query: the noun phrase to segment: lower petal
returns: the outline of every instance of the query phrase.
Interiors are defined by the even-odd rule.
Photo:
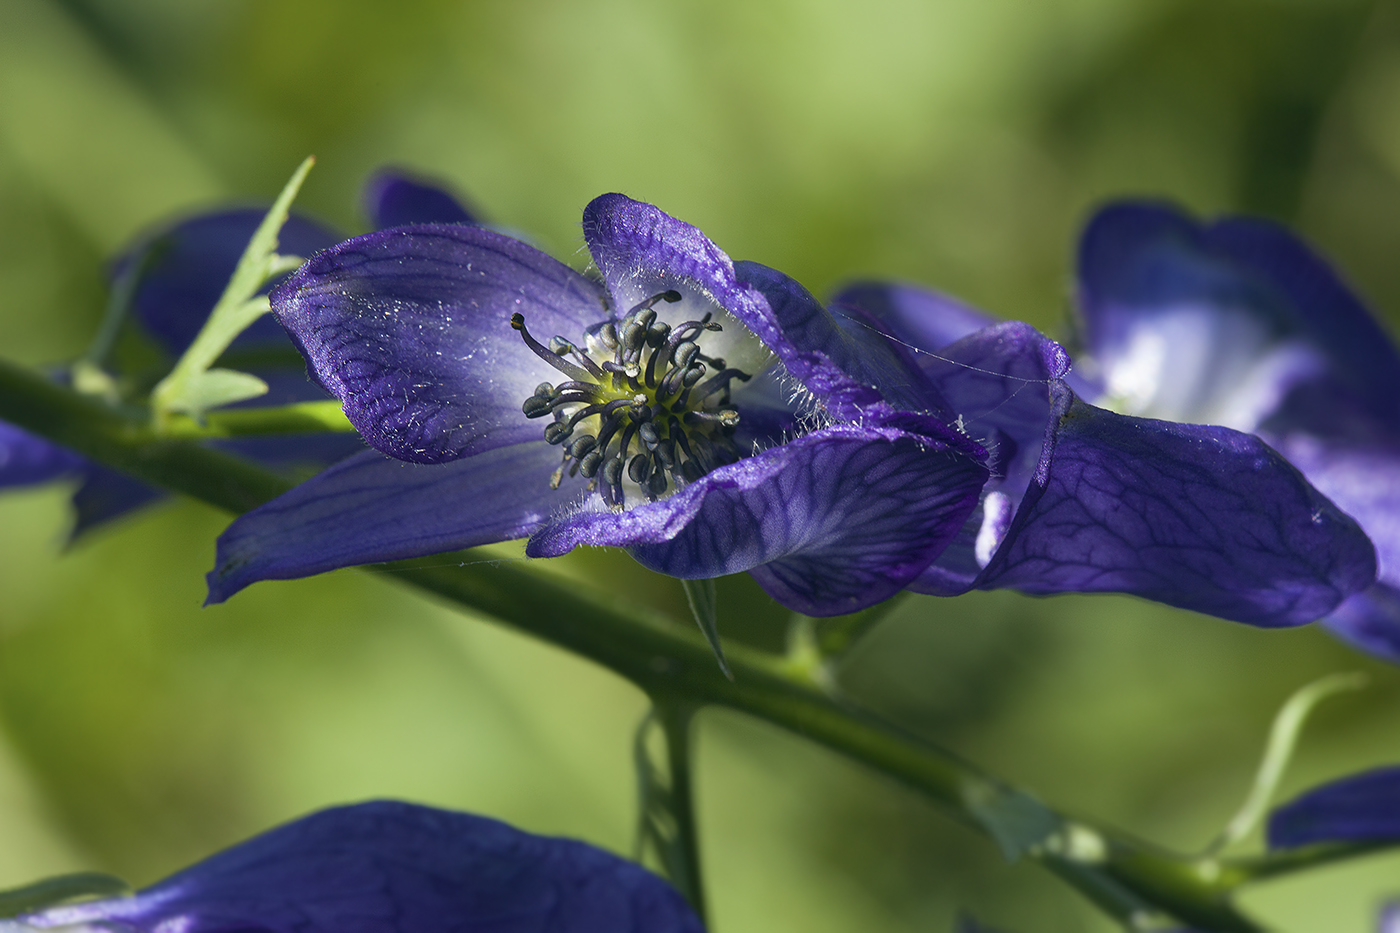
[[[1309,485],[1300,473],[1258,438],[1223,428],[1180,424],[1117,415],[1072,399],[1061,416],[1054,446],[1022,504],[1002,548],[976,585],[981,588],[1010,587],[1037,594],[1118,591],[1237,621],[1268,626],[1303,624],[1321,617],[1375,580],[1375,549],[1355,522]]]
[[[666,500],[621,512],[583,512],[544,528],[529,543],[530,556],[558,556],[581,544],[628,547],[642,565],[680,578],[707,578],[748,570],[773,597],[790,608],[816,616],[853,612],[901,590],[941,552],[973,509],[987,474],[982,464],[919,435],[897,430],[837,425],[712,472]]]
[[[130,897],[62,906],[19,917],[19,930],[56,928],[119,929],[142,933],[250,931],[265,933],[339,933],[343,931],[406,930],[425,933],[477,930],[498,933],[568,933],[593,929],[626,933],[703,933],[698,919],[673,888],[638,865],[579,841],[535,836],[488,818],[399,802],[377,801],[322,811],[273,830],[216,855]]]
[[[536,441],[499,448],[443,465],[420,465],[393,460],[371,449],[344,460],[283,495],[235,520],[218,539],[216,566],[208,575],[209,603],[218,603],[258,580],[299,578],[343,567],[408,558],[524,537],[537,530],[564,494],[549,489],[549,474],[559,464],[560,450]]]

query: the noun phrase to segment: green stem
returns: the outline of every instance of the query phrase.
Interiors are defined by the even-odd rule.
[[[650,695],[674,698],[693,706],[713,704],[745,712],[852,757],[922,793],[955,820],[993,838],[1003,838],[988,814],[1009,812],[1029,797],[956,756],[823,692],[810,678],[798,676],[787,659],[736,644],[728,651],[733,681],[719,672],[708,644],[696,627],[553,575],[542,565],[461,565],[438,556],[383,565],[399,580],[584,656],[626,677]],[[186,440],[157,436],[142,412],[123,413],[50,382],[39,375],[0,360],[0,417],[138,478],[239,513],[285,492],[289,483],[258,468]],[[1127,923],[1134,905],[1147,904],[1202,929],[1251,933],[1258,928],[1232,908],[1225,898],[1243,879],[1307,868],[1306,860],[1265,856],[1233,874],[1221,873],[1219,864],[1159,851],[1108,827],[1055,814],[1041,807],[1062,830],[1023,851]]]
[[[205,413],[203,425],[193,417],[173,415],[163,431],[163,436],[190,439],[262,435],[334,432],[355,432],[354,427],[345,416],[339,402],[328,400],[267,407],[222,409]]]
[[[699,834],[695,817],[692,752],[692,721],[697,708],[688,702],[666,696],[653,698],[653,706],[637,731],[638,777],[642,784],[639,835],[639,858],[647,842],[652,845],[668,877],[704,922],[706,909],[699,851]],[[653,729],[659,730],[663,741],[666,760],[664,772],[652,762],[648,738]]]

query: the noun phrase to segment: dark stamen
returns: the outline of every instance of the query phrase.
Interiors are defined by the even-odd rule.
[[[523,314],[517,312],[512,314],[511,323],[512,328],[520,332],[528,347],[538,356],[553,367],[575,380],[590,381],[592,377],[588,370],[577,366],[563,359],[535,340],[526,328]]]

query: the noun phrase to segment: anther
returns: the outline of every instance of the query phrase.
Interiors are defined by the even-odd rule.
[[[583,456],[579,463],[579,469],[584,477],[591,479],[595,476],[602,461],[603,455],[601,451],[595,448]]]
[[[628,464],[628,477],[640,485],[646,483],[650,474],[650,458],[644,454],[637,454],[631,458]]]
[[[638,352],[646,339],[647,326],[637,322],[626,324],[621,339],[621,344],[625,353],[630,354]]]
[[[620,485],[623,467],[622,461],[620,457],[615,457],[610,459],[603,465],[602,472],[602,476],[603,482],[609,486],[614,487]]]
[[[667,481],[665,474],[660,471],[654,471],[648,479],[647,487],[649,498],[654,499],[666,491]]]
[[[689,365],[699,351],[699,345],[691,341],[685,341],[678,345],[672,355],[672,357],[678,367],[683,369],[689,366]]]
[[[660,301],[664,301],[668,303],[675,303],[681,301],[683,297],[680,292],[674,289],[669,289],[665,291],[651,296],[633,308],[629,314],[635,315],[639,312],[647,310],[651,308]]]

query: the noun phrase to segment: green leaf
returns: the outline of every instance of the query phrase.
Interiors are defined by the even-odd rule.
[[[695,580],[681,579],[694,618],[714,654],[720,669],[730,681],[734,681],[734,676],[724,656],[717,628],[717,597],[714,579]]]
[[[221,376],[208,383],[209,369],[239,334],[269,309],[267,298],[256,294],[270,278],[290,270],[301,262],[298,257],[280,255],[276,252],[279,233],[288,216],[291,204],[315,160],[309,156],[297,169],[252,237],[225,289],[199,333],[172,370],[151,392],[151,406],[155,424],[160,431],[169,426],[171,413],[182,412],[200,418],[207,408],[262,395],[267,387],[252,393],[251,375],[235,381]]]
[[[76,899],[92,897],[111,897],[131,894],[132,888],[124,880],[115,876],[93,872],[83,872],[52,877],[21,887],[0,891],[0,917],[12,917]]]
[[[186,411],[197,416],[209,409],[261,396],[268,392],[268,385],[262,379],[247,373],[224,369],[209,369],[188,380],[177,410]]]

